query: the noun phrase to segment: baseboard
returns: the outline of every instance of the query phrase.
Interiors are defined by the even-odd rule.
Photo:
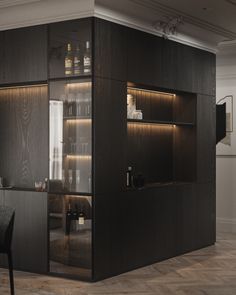
[[[222,218],[216,218],[216,223],[217,231],[220,232],[227,232],[236,233],[236,219]]]

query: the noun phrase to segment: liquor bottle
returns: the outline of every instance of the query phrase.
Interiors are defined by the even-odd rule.
[[[128,167],[128,169],[126,173],[126,183],[127,187],[131,187],[132,185],[132,167]]]
[[[67,50],[65,58],[65,74],[66,76],[71,75],[72,75],[73,71],[72,73],[73,67],[73,61],[72,50],[71,45],[69,42],[67,45]]]
[[[85,223],[85,216],[83,212],[81,211],[80,210],[78,221],[79,225],[84,225]]]
[[[76,49],[74,56],[74,75],[80,75],[81,73],[81,65],[80,50],[79,44],[77,44]]]
[[[89,41],[86,41],[86,47],[83,60],[84,72],[86,74],[92,73],[91,72],[91,58],[90,43]]]

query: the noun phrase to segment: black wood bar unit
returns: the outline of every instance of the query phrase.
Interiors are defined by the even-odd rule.
[[[215,243],[215,89],[215,55],[211,53],[97,18],[86,18],[0,32],[0,174],[4,179],[4,187],[0,191],[0,203],[16,208],[16,224],[13,243],[14,265],[16,269],[95,281],[204,247]],[[131,184],[127,187],[127,168],[132,167]]]

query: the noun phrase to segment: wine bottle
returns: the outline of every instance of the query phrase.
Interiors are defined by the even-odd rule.
[[[89,41],[86,41],[86,47],[83,60],[84,69],[84,73],[87,74],[91,73],[91,58],[90,43]]]
[[[131,187],[132,185],[132,167],[128,167],[128,169],[126,175],[126,183],[127,187]]]
[[[80,48],[79,44],[77,44],[76,49],[74,56],[74,75],[80,75],[81,73],[81,61],[80,52]]]
[[[73,63],[72,50],[71,45],[69,42],[67,45],[67,50],[65,58],[65,75],[68,76],[68,75],[72,75]]]

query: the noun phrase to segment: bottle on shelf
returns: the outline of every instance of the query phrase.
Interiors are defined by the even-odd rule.
[[[78,221],[79,225],[84,225],[85,223],[85,216],[83,212],[81,210],[79,214]]]
[[[67,49],[65,57],[65,75],[68,76],[73,74],[73,61],[72,48],[70,43],[67,44]]]
[[[83,61],[84,70],[84,74],[90,74],[91,72],[91,57],[90,42],[88,41],[86,41],[86,45]]]
[[[76,192],[79,192],[80,186],[80,170],[78,169],[76,169]]]
[[[69,186],[69,190],[72,191],[73,181],[73,171],[74,170],[70,169],[68,171],[68,178]]]
[[[81,70],[81,57],[80,46],[81,45],[77,44],[74,56],[74,75],[80,75],[82,71]]]
[[[88,178],[88,193],[91,193],[92,187],[92,182],[91,175],[89,175]]]
[[[126,173],[126,186],[128,187],[132,187],[132,167],[129,166]]]

